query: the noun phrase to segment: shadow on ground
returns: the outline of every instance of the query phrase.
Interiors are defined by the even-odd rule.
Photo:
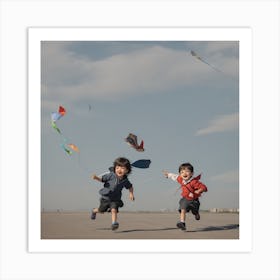
[[[231,225],[220,226],[214,227],[216,226],[211,226],[190,231],[188,232],[194,232],[211,231],[215,231],[228,230],[235,229],[239,228],[239,224],[229,224]]]
[[[177,230],[179,229],[175,227],[165,228],[149,229],[139,229],[125,230],[119,231],[121,230],[117,230],[116,233],[121,233],[138,232],[151,232],[162,231],[173,230]],[[97,230],[111,230],[111,228],[97,228]]]
[[[187,232],[198,232],[211,231],[215,231],[228,230],[235,229],[239,228],[239,224],[228,224],[230,225],[220,226],[211,226],[203,228],[200,228],[196,230],[187,230]],[[150,232],[163,231],[174,230],[178,230],[178,228],[176,227],[169,227],[165,228],[147,229],[140,229],[122,230],[117,230],[116,233],[121,233],[138,232]],[[111,230],[111,228],[97,228],[97,230]]]

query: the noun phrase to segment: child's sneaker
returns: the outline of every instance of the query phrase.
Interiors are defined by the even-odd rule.
[[[198,213],[195,214],[195,219],[198,220],[200,220],[200,214]]]
[[[114,230],[118,229],[119,225],[117,222],[113,222],[115,223],[112,223],[111,229]]]
[[[182,230],[186,230],[186,227],[184,222],[178,222],[177,225],[177,227],[181,229]]]
[[[91,219],[94,220],[96,219],[96,213],[92,211],[91,215]]]

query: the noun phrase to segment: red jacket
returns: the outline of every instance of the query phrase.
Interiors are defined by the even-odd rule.
[[[181,193],[182,197],[186,198],[188,200],[192,200],[196,199],[202,195],[200,194],[203,192],[207,192],[207,187],[203,183],[199,181],[201,177],[201,174],[187,182],[184,182],[183,178],[179,175],[177,178],[177,182],[181,185],[182,192]],[[203,191],[200,193],[198,194],[194,193],[195,190],[197,190],[200,189]]]

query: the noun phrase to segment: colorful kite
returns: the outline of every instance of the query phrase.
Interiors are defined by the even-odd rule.
[[[54,129],[59,133],[61,134],[61,132],[59,128],[57,127],[56,123],[60,118],[66,114],[66,110],[61,106],[59,106],[58,112],[55,112],[51,113],[51,124]]]
[[[70,155],[74,152],[71,151],[79,152],[79,148],[74,144],[66,144],[68,141],[62,134],[60,129],[57,127],[56,122],[67,113],[64,107],[60,106],[59,105],[58,112],[55,112],[51,113],[51,124],[54,129],[63,137],[63,142],[65,143],[61,143],[61,146],[64,151],[68,154]]]
[[[52,113],[51,114],[51,118],[52,122],[55,122],[59,120],[62,116],[60,113],[54,112]]]
[[[138,145],[137,138],[137,136],[131,133],[128,133],[130,134],[126,137],[125,141],[132,147],[137,151],[139,152],[143,152],[144,150],[144,141],[142,140],[140,144],[141,145]]]
[[[71,144],[66,145],[74,151],[77,152],[79,152],[79,149],[76,145],[72,144]]]
[[[60,113],[63,117],[65,115],[66,111],[62,106],[59,106],[59,111],[58,109],[59,115]]]
[[[79,152],[79,149],[76,145],[72,144],[61,144],[62,149],[68,154],[70,155],[74,152],[72,151]]]

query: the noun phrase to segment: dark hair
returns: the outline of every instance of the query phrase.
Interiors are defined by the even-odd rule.
[[[130,172],[131,174],[131,166],[130,162],[127,158],[121,157],[120,157],[116,159],[113,164],[114,172],[116,167],[117,166],[126,167],[127,171],[127,176]]]
[[[186,168],[193,173],[194,171],[194,170],[193,166],[189,163],[184,163],[180,165],[179,168],[179,174],[181,170]]]

